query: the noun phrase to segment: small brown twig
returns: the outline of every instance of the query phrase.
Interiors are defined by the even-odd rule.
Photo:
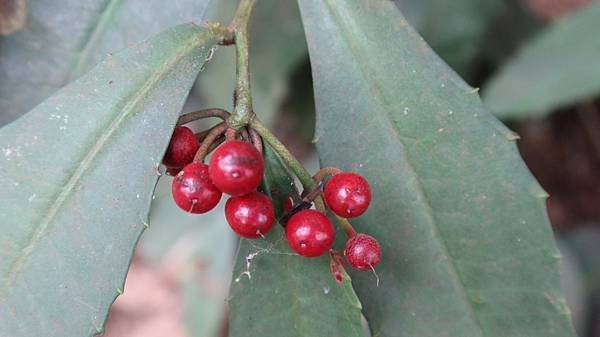
[[[342,170],[336,167],[327,167],[320,169],[314,176],[313,174],[313,179],[316,183],[320,183],[321,182],[327,177],[329,177],[337,174],[342,172]]]
[[[225,132],[225,136],[227,141],[235,140],[237,136],[237,132],[235,129],[231,128],[227,128],[227,129]]]
[[[349,238],[351,238],[357,234],[357,232],[349,222],[348,220],[339,216],[335,215],[336,218],[342,227],[342,228],[348,237]]]
[[[177,125],[183,125],[191,122],[196,120],[213,117],[217,117],[224,121],[226,121],[230,114],[226,110],[218,108],[211,108],[209,109],[199,110],[181,115],[177,121]]]
[[[322,185],[320,181],[317,186],[318,187],[316,187],[304,196],[302,197],[302,201],[309,202],[313,202],[314,199],[322,194]]]
[[[250,141],[250,137],[248,131],[246,127],[240,129],[239,133],[240,133],[242,141],[248,142]]]
[[[215,149],[212,146],[216,139],[220,137],[224,133],[227,128],[227,125],[224,121],[211,129],[203,140],[197,152],[196,152],[193,162],[203,162],[205,157],[209,153],[211,149]]]
[[[263,147],[262,140],[261,136],[254,130],[255,129],[249,128],[250,138],[252,143],[257,150],[262,154],[263,152]]]

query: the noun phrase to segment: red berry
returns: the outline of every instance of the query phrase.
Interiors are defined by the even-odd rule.
[[[377,240],[370,235],[359,233],[350,238],[347,242],[344,253],[349,264],[353,267],[360,270],[366,271],[370,270],[379,264],[381,257],[381,248]]]
[[[366,179],[358,174],[350,172],[343,172],[332,176],[327,183],[324,190],[324,197],[327,204],[332,211],[341,217],[348,218],[356,217],[362,215],[367,209],[371,201],[371,189]]]
[[[213,182],[220,190],[233,196],[237,196],[249,193],[256,189],[260,183],[262,179],[264,171],[264,161],[259,151],[252,145],[242,141],[234,140],[226,142],[218,147],[215,151],[210,160],[209,169],[210,176]]]
[[[174,130],[166,152],[163,159],[163,163],[168,169],[172,169],[167,172],[172,173],[190,163],[191,163],[199,147],[199,143],[194,134],[189,128],[182,126],[177,126]]]
[[[181,167],[174,167],[166,166],[166,173],[171,176],[175,177],[182,169]]]
[[[209,177],[208,170],[208,166],[202,163],[191,163],[184,167],[182,171],[174,178],[172,185],[172,192],[175,203],[185,211],[198,214],[207,212],[214,208],[218,203],[223,193],[214,186]]]
[[[289,220],[286,227],[286,237],[291,248],[299,254],[308,257],[314,257],[319,256],[327,252],[331,247],[333,243],[335,234],[334,227],[327,217],[322,213],[315,210],[310,209],[303,210],[293,215]]]
[[[274,208],[270,199],[264,194],[257,192],[252,192],[243,196],[231,197],[227,202],[225,208],[226,218],[231,228],[242,237],[249,238],[257,238],[267,233],[273,226],[275,219]]]

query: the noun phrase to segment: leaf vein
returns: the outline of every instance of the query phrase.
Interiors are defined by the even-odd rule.
[[[399,149],[407,159],[407,166],[410,170],[410,174],[415,177],[415,184],[416,190],[423,202],[424,206],[427,210],[426,215],[433,229],[435,235],[441,243],[444,254],[449,257],[449,268],[453,277],[454,277],[462,296],[468,310],[468,314],[479,330],[479,335],[484,337],[483,327],[471,303],[468,299],[468,295],[457,267],[454,262],[444,238],[441,234],[438,222],[434,214],[432,205],[422,185],[421,179],[416,172],[416,170],[408,158],[410,157],[402,141],[402,137],[395,126],[395,122],[387,108],[386,100],[381,88],[369,75],[370,69],[367,69],[369,62],[368,58],[361,57],[365,54],[361,47],[353,42],[353,34],[351,29],[346,21],[345,17],[351,17],[351,15],[341,15],[332,7],[341,8],[344,6],[332,6],[331,0],[328,0],[324,2],[334,21],[336,21],[344,39],[349,47],[352,56],[358,61],[357,63],[365,81],[371,89],[375,102],[380,106],[384,116],[390,123],[387,124],[391,132],[400,144]]]
[[[12,264],[0,292],[0,301],[5,300],[9,289],[11,288],[28,259],[48,230],[51,222],[59,212],[61,207],[75,189],[80,182],[84,174],[98,156],[104,146],[115,133],[126,118],[132,114],[137,106],[144,100],[145,94],[152,90],[157,83],[179,62],[192,50],[200,45],[204,41],[200,36],[195,35],[190,43],[182,43],[184,48],[166,61],[161,69],[150,74],[141,87],[121,100],[126,102],[120,113],[118,113],[107,128],[103,130],[98,139],[91,148],[84,156],[70,177],[61,191],[50,205],[44,217],[34,230],[28,242],[23,248]]]

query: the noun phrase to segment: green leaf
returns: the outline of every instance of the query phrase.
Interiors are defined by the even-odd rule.
[[[101,331],[110,304],[123,289],[124,280],[135,244],[144,228],[157,176],[156,168],[168,143],[173,126],[193,82],[217,42],[212,33],[190,23],[168,30],[142,44],[136,45],[104,61],[85,76],[60,91],[23,117],[0,130],[0,166],[3,172],[0,176],[0,212],[3,218],[0,227],[0,336],[92,336]]]
[[[284,229],[277,223],[264,239],[250,240],[244,239],[240,241],[230,294],[230,315],[229,336],[234,337],[270,336],[275,337],[297,336],[308,337],[362,337],[360,306],[349,280],[337,285],[330,272],[328,255],[317,258],[305,258],[294,253],[289,247],[285,238]],[[282,201],[287,196],[297,194],[293,182],[279,159],[270,147],[265,147],[266,172],[263,184],[274,202],[277,216],[282,215]]]
[[[257,4],[250,26],[250,66],[254,109],[264,122],[269,123],[286,93],[290,72],[297,64],[307,56],[307,48],[298,7],[295,1],[267,0],[259,0]],[[235,48],[222,48],[217,51],[214,61],[209,64],[203,76],[198,80],[197,91],[202,98],[202,105],[206,107],[222,107],[231,110],[232,104],[232,92],[235,85],[235,71],[231,68],[235,61]],[[239,0],[221,0],[212,2],[207,11],[207,18],[219,22],[229,22],[235,10]]]
[[[140,239],[135,253],[150,263],[176,265],[185,304],[185,320],[190,337],[205,337],[216,336],[221,327],[226,314],[224,300],[228,294],[232,270],[232,261],[238,241],[224,218],[224,200],[211,212],[200,215],[195,215],[184,212],[175,204],[171,192],[172,177],[162,176],[156,186],[149,216],[149,227]]]
[[[377,270],[382,282],[377,288],[370,273],[352,273],[353,282],[374,336],[484,336],[573,337],[567,306],[560,291],[557,268],[558,254],[543,205],[546,195],[528,172],[515,147],[516,135],[507,129],[484,109],[476,93],[441,61],[407,23],[392,2],[378,0],[328,0],[324,1],[300,1],[312,65],[318,116],[316,139],[321,163],[361,173],[371,182],[374,200],[366,214],[352,222],[357,228],[378,238],[382,246],[383,259]]]
[[[38,0],[27,2],[28,17],[26,28],[10,36],[0,38],[0,125],[10,122],[34,107],[57,90],[86,72],[110,53],[118,51],[133,43],[139,42],[167,28],[178,24],[202,19],[209,0],[177,0],[173,1],[153,0],[65,0],[59,1]]]
[[[396,5],[400,8],[412,26],[416,28],[423,37],[442,58],[454,69],[462,74],[466,74],[470,64],[480,51],[482,46],[484,36],[499,10],[503,5],[503,1],[493,0],[423,0],[419,1],[409,0],[395,0]]]
[[[486,105],[497,117],[504,119],[513,119],[541,117],[556,109],[582,100],[591,99],[600,94],[600,40],[598,36],[598,22],[600,18],[600,3],[596,2],[554,24],[541,33],[517,53],[513,59],[509,60],[484,88],[483,98]]]

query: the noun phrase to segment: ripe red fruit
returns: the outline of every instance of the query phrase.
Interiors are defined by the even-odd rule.
[[[371,189],[366,179],[358,174],[350,172],[343,172],[332,176],[327,183],[324,190],[324,197],[327,204],[334,213],[345,218],[350,218],[362,215],[367,209],[371,201]]]
[[[210,160],[209,169],[210,176],[214,184],[222,191],[233,196],[237,196],[249,193],[255,190],[261,182],[264,171],[264,161],[259,151],[252,145],[242,141],[235,140],[226,142],[218,147],[213,154]]]
[[[175,128],[166,152],[163,158],[163,163],[167,168],[168,173],[172,174],[179,170],[189,163],[191,163],[199,147],[199,143],[194,134],[190,129],[184,126],[177,126]]]
[[[379,264],[381,257],[381,248],[376,239],[369,235],[361,233],[358,233],[352,237],[347,241],[344,253],[349,264],[355,268],[364,271],[368,271],[370,270]]]
[[[175,177],[182,169],[182,167],[172,167],[166,166],[166,173],[171,176]]]
[[[198,214],[207,212],[214,208],[218,203],[223,193],[214,186],[209,177],[208,170],[208,166],[202,163],[192,163],[185,166],[181,172],[174,178],[172,185],[172,193],[175,203],[184,211]]]
[[[226,202],[225,211],[226,218],[231,228],[239,235],[246,238],[257,238],[267,233],[273,226],[275,218],[274,208],[270,199],[264,194],[257,192],[252,192],[242,196],[232,197]]]
[[[331,247],[333,243],[335,234],[334,227],[327,217],[322,213],[315,210],[310,209],[303,210],[293,215],[289,220],[286,227],[286,237],[291,248],[299,254],[308,257],[314,257],[319,256],[327,252]]]

